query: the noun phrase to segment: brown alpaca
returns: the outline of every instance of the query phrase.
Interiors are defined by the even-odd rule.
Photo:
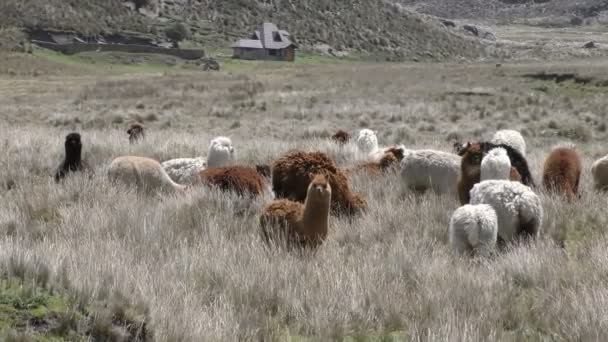
[[[343,130],[338,130],[331,138],[333,141],[340,145],[343,145],[347,143],[350,139],[351,138],[349,133]]]
[[[260,173],[254,168],[242,166],[226,166],[228,167],[208,168],[199,173],[200,179],[203,183],[212,186],[217,187],[223,191],[232,191],[241,196],[247,195],[252,196],[256,196],[264,193],[266,181]]]
[[[354,168],[345,170],[346,174],[359,173],[359,172],[364,173],[374,177],[380,176],[391,171],[395,171],[399,165],[399,160],[394,154],[389,151],[387,151],[384,155],[379,162],[368,162],[355,166]]]
[[[130,124],[127,130],[127,134],[129,135],[129,140],[131,144],[137,143],[139,141],[145,138],[144,128],[143,124],[135,122],[137,123],[134,123]]]
[[[278,159],[274,164],[272,168],[272,178],[273,190],[277,198],[287,198],[294,201],[303,202],[306,198],[307,190],[310,183],[315,175],[320,174],[324,175],[331,186],[333,192],[331,200],[331,205],[332,213],[351,215],[361,212],[367,208],[367,204],[363,197],[350,191],[348,179],[342,170],[338,169],[335,164],[326,154],[319,152],[307,152],[295,151],[287,154]]]
[[[274,240],[277,236],[282,237],[289,247],[316,248],[325,240],[328,232],[328,225],[331,197],[332,192],[331,187],[324,175],[316,175],[308,186],[306,199],[304,204],[284,199],[274,201],[266,205],[260,218],[260,224],[263,239],[267,242]]]
[[[562,194],[570,201],[576,200],[578,193],[578,189],[582,167],[580,156],[574,149],[565,147],[553,149],[545,161],[543,171],[543,186],[549,191]]]
[[[484,154],[484,149],[481,143],[469,143],[458,152],[462,155],[461,164],[461,171],[458,182],[457,187],[460,201],[462,205],[468,204],[470,201],[470,195],[469,193],[475,184],[479,183],[481,179],[481,164]],[[509,180],[521,182],[522,178],[521,176],[515,167],[511,167],[509,176]]]

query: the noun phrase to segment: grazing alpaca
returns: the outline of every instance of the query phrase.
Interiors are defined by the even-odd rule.
[[[144,128],[143,124],[137,122],[135,123],[130,124],[127,130],[127,134],[129,135],[129,143],[134,144],[145,138],[145,135]]]
[[[166,173],[159,162],[151,158],[132,156],[122,156],[116,158],[112,161],[108,170],[108,176],[111,181],[118,183],[122,183],[128,186],[135,186],[138,190],[142,190],[148,192],[152,192],[160,190],[171,191],[176,191],[180,192],[186,190],[185,186],[175,183]]]
[[[345,145],[350,139],[351,138],[349,133],[343,130],[338,130],[331,138],[333,141],[340,145]]]
[[[485,256],[489,256],[496,245],[498,232],[498,219],[495,210],[489,205],[484,204],[476,205],[471,205],[467,204],[457,209],[452,216],[449,225],[449,243],[458,253]]]
[[[308,186],[306,198],[304,204],[283,199],[274,201],[267,205],[264,209],[260,219],[260,224],[263,238],[267,242],[274,240],[277,236],[287,243],[289,247],[293,247],[297,246],[307,248],[316,248],[325,240],[328,232],[328,225],[332,188],[324,175],[316,175]]]
[[[207,158],[200,157],[198,158],[182,158],[167,160],[161,164],[167,173],[175,182],[187,184],[196,181],[198,174],[207,167],[221,167],[226,166],[231,163],[234,158],[234,149],[230,138],[220,136],[213,139],[210,144]]]
[[[226,166],[228,167],[212,168],[208,168],[200,172],[200,178],[202,182],[208,185],[216,187],[224,191],[232,191],[241,196],[247,195],[252,196],[256,196],[262,194],[266,188],[266,179],[254,168],[242,166]]]
[[[521,133],[515,130],[500,130],[496,132],[490,142],[496,145],[506,145],[516,150],[524,157],[526,156],[526,143]]]
[[[341,170],[337,168],[335,164],[326,154],[319,152],[307,152],[296,151],[287,154],[278,159],[274,164],[272,168],[272,178],[273,190],[277,198],[286,198],[303,203],[306,198],[307,190],[310,183],[316,174],[320,174],[324,175],[331,186],[333,192],[331,200],[331,208],[333,213],[352,215],[361,212],[367,208],[367,203],[359,194],[351,192],[346,175]]]
[[[595,187],[597,190],[604,191],[608,191],[608,155],[595,161],[592,165],[591,169]]]
[[[460,171],[460,157],[456,155],[440,151],[430,150],[413,150],[405,152],[405,156],[401,163],[401,177],[405,188],[416,191],[423,191],[432,190],[439,194],[454,194],[456,191],[458,178]]]
[[[81,171],[85,168],[85,164],[82,158],[82,146],[81,137],[79,133],[71,133],[66,136],[64,145],[65,147],[65,156],[63,161],[56,172],[54,176],[55,181],[58,182],[65,178],[69,173]]]
[[[395,154],[391,152],[386,152],[379,162],[368,162],[358,165],[353,168],[345,170],[346,174],[359,173],[365,173],[371,176],[380,176],[384,174],[395,170],[398,168],[400,160]]]
[[[481,144],[474,143],[465,145],[461,151],[462,155],[460,175],[457,188],[460,201],[462,205],[470,203],[470,191],[474,185],[484,180],[497,179],[517,181],[521,179],[516,169],[511,166],[510,160],[505,149],[501,147],[495,148],[491,150],[484,156],[483,146]]]
[[[543,185],[548,191],[552,191],[563,194],[569,201],[575,200],[578,195],[578,189],[582,167],[582,163],[579,155],[574,149],[566,147],[560,147],[554,149],[549,155],[545,161],[543,171]]]
[[[488,204],[495,210],[498,220],[498,235],[502,242],[509,242],[519,238],[537,238],[541,227],[543,216],[543,210],[540,198],[527,186],[521,183],[505,180],[487,180],[474,185],[470,192],[471,198],[471,204]]]
[[[484,155],[491,150],[498,147],[505,149],[512,165],[520,175],[522,184],[532,187],[536,186],[535,184],[526,159],[519,151],[510,146],[502,144],[497,145],[492,143],[487,142],[469,143],[471,142],[460,145],[456,143],[455,148],[460,156],[463,156],[472,145],[476,146],[482,150],[482,154]]]

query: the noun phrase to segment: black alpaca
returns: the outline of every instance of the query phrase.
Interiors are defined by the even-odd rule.
[[[65,178],[68,173],[72,172],[83,171],[83,165],[81,157],[82,146],[80,134],[76,133],[71,133],[66,136],[65,145],[65,156],[64,160],[57,171],[54,178],[57,183],[64,178]]]

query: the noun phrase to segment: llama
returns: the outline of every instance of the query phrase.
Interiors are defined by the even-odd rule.
[[[605,156],[595,161],[592,165],[591,172],[593,177],[595,188],[600,191],[608,191],[608,156]]]
[[[496,244],[498,232],[498,219],[495,210],[489,205],[485,204],[473,205],[467,204],[457,209],[452,216],[449,225],[449,243],[458,253],[485,256],[490,255]]]
[[[346,175],[341,170],[337,168],[335,164],[326,154],[319,152],[306,152],[297,151],[288,153],[277,160],[272,167],[272,185],[276,198],[285,198],[299,202],[304,202],[306,197],[308,187],[315,174],[321,174],[325,176],[332,188],[331,207],[332,213],[351,215],[362,212],[367,208],[367,204],[361,195],[351,192]]]
[[[207,158],[200,157],[196,158],[180,158],[165,161],[161,164],[169,176],[176,182],[186,184],[192,183],[198,179],[199,173],[207,167],[220,167],[229,165],[234,160],[234,149],[230,138],[221,136],[213,139],[210,144]]]
[[[54,181],[59,182],[65,178],[69,174],[75,172],[83,171],[86,167],[86,163],[82,159],[82,148],[81,135],[78,133],[71,133],[66,136],[64,145],[65,149],[65,155],[64,159],[56,172],[54,176]]]
[[[540,198],[527,186],[521,183],[505,180],[486,180],[474,185],[470,193],[471,198],[470,203],[474,205],[483,204],[488,204],[495,210],[498,220],[498,236],[502,242],[510,242],[520,238],[536,238],[539,234],[543,218],[543,210]]]
[[[166,173],[159,162],[150,158],[134,156],[122,156],[114,159],[111,163],[108,170],[108,176],[111,181],[115,183],[121,183],[128,186],[135,186],[138,190],[142,190],[146,192],[152,192],[160,190],[167,191],[174,191],[181,192],[185,190],[186,186],[175,183]]]
[[[379,149],[377,137],[376,132],[369,129],[361,129],[358,135],[357,143],[358,150],[362,153],[367,155],[371,154],[375,152]]]
[[[328,231],[328,224],[332,190],[331,186],[325,176],[321,175],[316,175],[309,184],[306,197],[304,204],[284,199],[274,201],[266,205],[260,218],[260,224],[263,239],[267,242],[273,241],[277,236],[281,238],[291,247],[317,248],[326,238]]]
[[[129,135],[129,143],[134,144],[144,139],[145,137],[145,132],[143,124],[139,123],[140,122],[136,122],[130,124],[127,130],[127,134]]]
[[[366,162],[358,165],[353,168],[345,170],[346,174],[359,173],[364,173],[374,177],[380,176],[389,172],[394,171],[398,168],[400,160],[398,158],[395,154],[391,152],[386,152],[379,162]]]
[[[582,170],[582,164],[580,156],[573,148],[565,147],[559,147],[554,149],[545,160],[543,171],[543,186],[549,191],[560,193],[566,197],[570,202],[577,198],[580,178]]]

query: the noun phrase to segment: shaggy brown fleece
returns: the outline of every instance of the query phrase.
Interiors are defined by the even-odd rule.
[[[576,200],[578,193],[578,189],[582,167],[581,159],[579,155],[573,148],[555,148],[549,155],[545,161],[543,171],[543,184],[546,190],[562,194],[570,201]]]
[[[146,137],[145,136],[144,128],[143,124],[139,123],[135,122],[137,123],[131,123],[128,128],[127,131],[128,136],[129,134],[129,140],[131,144],[137,143],[139,141]]]
[[[257,172],[262,176],[267,179],[270,179],[271,175],[271,168],[269,165],[263,164],[259,164],[255,166]]]
[[[333,190],[331,204],[332,213],[351,215],[361,212],[367,208],[366,201],[359,195],[352,193],[349,187],[348,180],[344,172],[337,168],[335,164],[326,154],[319,152],[306,152],[297,151],[288,153],[277,160],[272,167],[272,178],[273,190],[277,198],[286,198],[300,202],[304,202],[308,186],[315,175],[321,174],[326,176]]]
[[[395,171],[399,165],[399,160],[391,151],[387,151],[381,159],[377,162],[368,162],[358,165],[353,168],[345,170],[347,174],[358,173],[364,173],[370,176],[375,177],[380,176],[386,173],[391,171]]]
[[[265,179],[260,175],[256,169],[250,167],[238,166],[226,166],[228,167],[212,168],[207,168],[199,173],[200,179],[203,183],[220,188],[223,191],[232,191],[241,196],[245,195],[256,196],[262,194],[265,188]]]
[[[260,222],[263,239],[268,243],[278,237],[283,239],[288,243],[288,247],[302,247],[317,248],[325,239],[328,232],[328,224],[331,196],[331,187],[323,175],[317,175],[310,184],[307,193],[305,204],[284,199],[274,201],[266,205],[260,218]]]
[[[347,132],[343,130],[338,130],[331,138],[332,140],[338,144],[343,145],[347,143],[351,138],[350,134]]]

